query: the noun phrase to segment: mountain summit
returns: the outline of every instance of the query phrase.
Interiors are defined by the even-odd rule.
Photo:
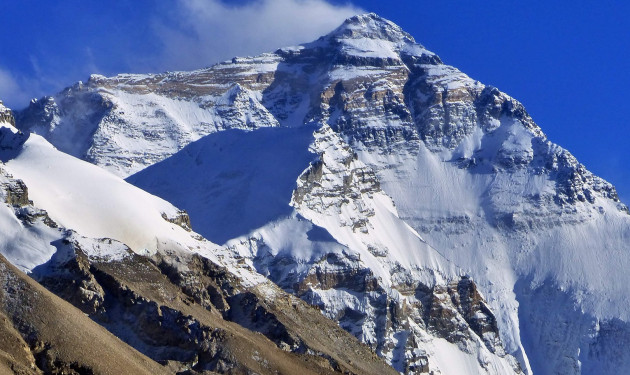
[[[549,141],[521,103],[496,88],[488,86],[447,65],[393,23],[371,13],[350,18],[331,33],[312,42],[253,57],[239,57],[197,71],[90,77],[15,114],[17,128],[40,135],[60,150],[116,174],[140,190],[128,190],[120,179],[114,185],[149,202],[151,221],[161,208],[167,224],[185,224],[149,246],[130,246],[129,270],[139,261],[154,264],[151,275],[165,275],[191,299],[220,312],[224,320],[264,334],[282,350],[331,358],[332,369],[350,367],[353,360],[323,349],[321,336],[311,337],[287,310],[278,310],[290,296],[313,305],[401,373],[534,374],[616,374],[630,371],[630,354],[617,349],[630,338],[627,286],[630,282],[630,215],[611,184],[588,171],[570,152]],[[33,203],[69,229],[99,227],[98,211],[92,221],[67,216],[77,202],[67,198],[61,206],[24,161],[23,155],[6,164],[32,190]],[[150,345],[151,341],[124,335],[123,339],[151,358],[193,366],[191,346],[171,358]],[[243,365],[246,359],[204,353],[207,368],[217,372]],[[108,323],[114,318],[84,301],[74,302],[114,333],[121,327]],[[119,280],[131,282],[99,259],[90,270],[96,279],[104,272]],[[149,299],[187,315],[190,310],[160,297]],[[116,243],[127,243],[130,233],[107,232]],[[64,291],[42,272],[43,283],[62,296]],[[275,286],[246,290],[266,279]],[[94,172],[95,187],[106,179]],[[112,201],[124,208],[124,199]],[[162,200],[145,197],[149,192]]]
[[[392,22],[381,17],[373,13],[366,13],[368,14],[359,15],[349,18],[340,26],[332,32],[321,38],[322,39],[334,40],[341,43],[353,40],[377,40],[386,41],[394,43],[407,44],[415,44],[414,38],[403,30],[397,25]]]

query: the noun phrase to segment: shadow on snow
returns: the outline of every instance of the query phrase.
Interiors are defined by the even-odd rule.
[[[290,214],[293,210],[289,204],[299,176],[317,156],[308,151],[309,145],[313,140],[314,127],[304,126],[297,128],[261,128],[254,131],[228,130],[208,135],[190,144],[174,155],[127,178],[128,182],[150,193],[158,196],[187,211],[194,230],[213,242],[223,244],[228,240],[248,233],[274,220]]]

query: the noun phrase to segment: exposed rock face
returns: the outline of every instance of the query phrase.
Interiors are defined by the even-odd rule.
[[[25,225],[32,226],[39,222],[50,228],[57,228],[57,224],[49,217],[47,212],[34,206],[28,195],[28,189],[25,183],[21,179],[16,179],[4,169],[4,165],[0,164],[0,200],[10,206],[15,216]]]
[[[12,111],[8,108],[6,108],[3,104],[1,100],[0,103],[0,123],[4,122],[13,126],[15,126],[15,120]]]
[[[33,272],[36,279],[50,290],[69,301],[107,329],[152,359],[177,371],[190,370],[194,372],[214,371],[224,373],[255,371],[259,373],[291,373],[292,369],[300,368],[307,373],[395,373],[386,364],[316,311],[310,313],[311,321],[307,320],[303,310],[313,310],[297,298],[292,298],[270,285],[252,289],[242,286],[237,277],[199,255],[173,254],[160,254],[153,259],[132,254],[119,261],[104,261],[86,254],[82,247],[86,243],[74,234],[70,234],[59,246],[59,251],[53,259]],[[347,346],[342,347],[329,341],[331,332]],[[323,334],[307,333],[315,324]],[[249,329],[261,333],[273,342],[252,333]],[[294,319],[304,319],[302,323],[296,324]],[[104,247],[112,240],[102,240]],[[348,347],[354,348],[346,354]]]
[[[299,177],[298,185],[293,194],[293,204],[297,207],[304,207],[310,211],[321,212],[334,212],[340,216],[344,216],[348,220],[342,220],[339,225],[351,227],[353,231],[368,232],[367,220],[375,215],[374,208],[371,202],[374,193],[380,193],[379,182],[371,169],[363,164],[356,161],[357,156],[329,127],[323,127],[315,133],[315,142],[311,147],[313,151],[319,155],[319,159],[310,165],[308,169]]]
[[[33,203],[28,199],[28,190],[26,186],[22,180],[16,180],[12,179],[5,183],[3,187],[3,191],[6,192],[5,202],[10,205],[19,206],[25,206]]]
[[[4,373],[27,374],[107,374],[112,372],[142,374],[168,374],[167,370],[122,342],[67,303],[49,292],[11,265],[0,255],[0,351],[0,370]]]
[[[588,171],[567,151],[549,141],[520,103],[495,88],[487,86],[446,65],[397,26],[373,14],[353,17],[333,32],[314,42],[250,58],[236,58],[199,71],[145,75],[93,76],[88,83],[73,86],[52,98],[42,99],[16,116],[19,129],[38,131],[63,150],[126,177],[170,156],[200,149],[183,147],[189,144],[220,142],[217,132],[235,128],[258,133],[262,127],[306,127],[314,129],[310,150],[314,155],[295,176],[293,193],[278,199],[291,207],[226,245],[222,256],[257,270],[288,291],[321,308],[322,312],[374,349],[402,373],[445,372],[451,362],[467,363],[479,373],[517,373],[521,370],[510,355],[516,356],[525,371],[545,374],[591,372],[611,374],[629,369],[630,355],[613,350],[614,339],[630,336],[628,306],[630,217],[612,185]],[[252,329],[262,332],[280,347],[298,351],[305,346],[279,317],[271,318],[266,307],[251,294],[225,294],[213,283],[189,284],[183,275],[169,278],[178,285],[183,281],[195,300],[213,308],[225,319],[244,322],[235,307],[252,318]],[[225,181],[233,180],[246,170],[219,169],[200,154],[188,155],[196,173],[214,172]],[[161,196],[170,189],[197,196],[199,203],[214,203],[213,198],[166,179],[150,191]],[[241,184],[231,203],[239,203],[249,187]],[[253,146],[238,155],[256,154]],[[219,191],[211,184],[201,191]],[[450,358],[441,357],[448,346]],[[604,363],[621,365],[616,370]],[[196,207],[180,207],[190,212]]]
[[[190,218],[186,211],[184,210],[180,210],[175,217],[168,217],[166,213],[162,213],[162,217],[167,221],[180,226],[188,231],[191,231],[191,225]]]

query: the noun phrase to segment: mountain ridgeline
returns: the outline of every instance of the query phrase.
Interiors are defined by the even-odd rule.
[[[0,110],[1,193],[6,203],[0,226],[12,239],[1,242],[0,254],[49,290],[89,316],[95,327],[118,338],[128,361],[146,361],[172,373],[280,373],[529,374],[616,374],[630,371],[630,352],[619,349],[630,342],[630,273],[630,215],[611,184],[591,173],[566,150],[550,141],[518,101],[442,62],[398,26],[372,13],[350,18],[332,32],[312,42],[253,57],[236,58],[197,71],[91,77],[13,114]],[[27,357],[13,362],[46,373],[49,369],[70,367],[68,358],[42,360],[41,339]],[[14,318],[15,340],[29,341]]]

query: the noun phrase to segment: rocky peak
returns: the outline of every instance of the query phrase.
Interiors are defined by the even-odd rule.
[[[53,96],[46,96],[38,100],[35,98],[31,100],[28,107],[22,111],[17,112],[18,125],[21,122],[28,122],[32,124],[31,127],[40,126],[45,128],[54,127],[57,118],[59,117],[60,113],[58,105]]]
[[[342,25],[326,36],[329,38],[333,38],[337,40],[350,39],[379,39],[392,42],[398,42],[415,43],[414,37],[404,31],[396,24],[379,16],[374,13],[368,13],[354,16],[345,20]]]
[[[415,57],[426,63],[427,62],[437,63],[441,62],[437,56],[415,42],[414,38],[395,24],[373,13],[369,13],[349,18],[339,27],[327,35],[312,43],[304,45],[306,49],[322,47],[328,52],[331,46],[336,56],[327,56],[328,60],[333,62],[333,65],[386,67],[391,66],[402,66],[404,61],[408,62],[410,57]]]

